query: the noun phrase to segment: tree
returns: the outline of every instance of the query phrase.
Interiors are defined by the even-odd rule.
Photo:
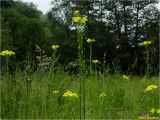
[[[75,40],[74,36],[70,35],[72,32],[76,32],[72,29],[74,28],[71,22],[71,19],[73,15],[74,10],[80,10],[82,14],[86,15],[88,17],[89,21],[87,24],[84,40],[88,37],[95,38],[97,42],[95,46],[92,47],[94,52],[93,57],[102,60],[105,54],[107,62],[111,64],[114,58],[118,60],[122,69],[125,70],[131,69],[132,66],[135,62],[138,67],[133,69],[137,72],[139,68],[144,66],[144,61],[142,58],[143,51],[138,45],[139,42],[143,42],[144,38],[146,37],[151,40],[157,39],[156,34],[152,35],[152,39],[150,36],[152,32],[157,33],[157,29],[151,28],[156,25],[158,26],[158,22],[153,22],[153,20],[157,21],[156,14],[158,13],[155,5],[157,2],[157,0],[137,1],[131,1],[129,0],[125,1],[117,0],[119,1],[107,0],[106,1],[100,0],[92,1],[88,0],[86,1],[62,0],[53,3],[55,7],[49,12],[55,14],[51,17],[63,26],[66,26],[67,29],[60,29],[64,27],[57,27],[60,25],[50,22],[55,25],[53,26],[62,30],[61,31],[68,33],[69,36],[65,35],[69,39],[73,39],[69,41],[65,41],[63,43],[67,42],[70,44]],[[86,60],[88,57],[88,46],[89,45],[85,44],[85,48]],[[76,51],[73,56],[68,52],[72,56],[67,56],[69,57],[75,57]],[[152,10],[154,14],[149,14]],[[152,27],[146,27],[151,25]],[[62,39],[62,35],[61,37],[58,39]],[[74,47],[77,44],[73,44]],[[147,30],[150,32],[145,32]]]
[[[43,20],[42,21],[40,12],[32,5],[30,7],[30,4],[17,1],[18,2],[13,2],[15,6],[5,7],[7,8],[2,7],[1,10],[1,20],[2,18],[1,25],[2,23],[1,29],[2,29],[1,33],[3,33],[2,42],[2,50],[6,49],[10,49],[14,51],[16,54],[16,61],[23,61],[29,56],[31,60],[35,61],[35,55],[36,57],[35,50],[35,45],[37,44],[41,46],[45,46],[48,40],[49,41],[51,38],[51,34],[46,24],[45,25],[45,20]],[[11,2],[7,1],[6,1],[2,3],[6,5],[7,5]],[[23,12],[24,9],[28,9],[24,11]]]

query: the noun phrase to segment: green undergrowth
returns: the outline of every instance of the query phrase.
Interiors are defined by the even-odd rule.
[[[78,119],[80,118],[79,114],[80,108],[79,98],[67,98],[63,97],[64,92],[67,90],[74,92],[79,96],[79,86],[80,84],[79,79],[79,75],[70,75],[61,71],[53,73],[40,73],[36,72],[31,74],[29,74],[22,72],[18,72],[14,74],[10,74],[2,75],[2,78],[0,82],[1,88],[1,118],[4,119],[67,119]],[[130,80],[124,80],[121,74],[113,74],[115,75],[107,74],[103,74],[99,76],[85,76],[85,89],[86,119],[137,119],[137,118],[141,112],[149,113],[150,109],[156,106],[158,107],[158,94],[153,95],[153,93],[145,93],[144,90],[148,85],[153,84],[158,85],[159,80],[157,76],[151,77],[144,80],[144,77],[130,76]],[[101,92],[107,94],[100,97]],[[52,93],[55,91],[59,91],[59,93]]]

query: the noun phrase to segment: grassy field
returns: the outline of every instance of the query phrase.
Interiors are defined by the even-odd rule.
[[[0,83],[1,91],[1,119],[136,119],[140,116],[158,117],[160,115],[159,98],[159,76],[150,76],[150,73],[154,73],[153,69],[157,67],[153,63],[157,63],[156,57],[157,53],[152,55],[152,49],[156,52],[156,47],[151,49],[150,46],[157,43],[148,40],[141,43],[137,43],[139,40],[137,36],[132,39],[137,41],[125,41],[128,40],[133,40],[128,37],[126,29],[124,34],[118,36],[114,36],[120,33],[114,33],[107,29],[107,38],[103,37],[96,37],[100,39],[96,44],[95,38],[86,38],[90,32],[85,32],[85,28],[87,27],[88,17],[81,14],[79,10],[73,12],[72,22],[76,28],[75,33],[77,33],[76,40],[77,44],[72,47],[77,47],[76,51],[70,50],[69,42],[65,43],[61,46],[59,45],[53,40],[55,43],[48,47],[53,50],[51,55],[47,54],[35,43],[31,40],[33,42],[28,42],[28,36],[24,41],[30,46],[23,50],[24,46],[19,47],[12,45],[17,53],[11,50],[3,50],[0,54],[2,57],[2,66],[1,71],[2,71]],[[19,35],[19,32],[12,37],[8,37],[8,34],[10,34],[10,29],[8,29],[6,40],[7,41],[13,38],[19,39],[11,42],[11,43],[19,40],[23,40],[27,33]],[[121,71],[120,66],[130,73],[142,73],[145,75],[143,76],[124,75]],[[133,54],[133,59],[125,65],[125,59],[129,59],[133,52],[126,52],[130,45],[130,50],[135,47],[135,57]],[[105,51],[98,51],[98,49],[104,49],[105,45],[106,44],[110,45],[108,50],[110,49],[108,56],[109,56],[109,60],[107,60]],[[63,56],[64,60],[58,60],[64,47],[67,47],[67,54]],[[140,49],[136,47],[144,47],[143,54],[136,54]],[[106,38],[103,40],[109,40],[113,37],[113,43],[102,41],[101,38]],[[96,52],[92,51],[93,44],[98,46]],[[40,37],[35,37],[31,35],[29,38],[35,38],[36,42]],[[150,39],[150,35],[146,34],[146,38],[143,34],[145,39]],[[72,31],[68,31],[72,25],[69,27],[68,25],[67,33],[73,33]],[[124,66],[119,65],[119,60],[121,60],[124,65]],[[137,59],[137,57],[141,56],[144,55],[144,61],[141,57]],[[104,54],[103,58],[100,57],[98,54]],[[67,56],[73,52],[73,56],[71,57]],[[132,71],[132,69],[138,69],[137,65],[140,70]],[[19,44],[25,45],[25,42],[20,42]],[[118,51],[125,51],[123,55]],[[10,48],[10,43],[7,43],[8,47],[5,48]],[[61,31],[61,29],[52,29],[57,31]],[[143,60],[143,64],[140,68],[139,66]],[[88,44],[89,51],[85,48]],[[72,68],[75,73],[67,73],[72,71]],[[63,33],[59,39],[63,39]],[[120,38],[124,39],[121,44]],[[132,66],[131,64],[135,58],[135,61]],[[49,70],[46,72],[42,72],[42,70]],[[75,54],[77,51],[77,57],[75,58]],[[116,48],[116,51],[110,50]],[[30,30],[30,26],[26,31]],[[50,45],[49,41],[46,45]],[[9,58],[13,56],[13,60]],[[7,26],[10,25],[7,21]],[[40,29],[35,26],[35,29]],[[11,30],[14,31],[19,28]],[[109,55],[111,51],[113,54]],[[123,6],[125,10],[125,4]],[[96,27],[96,31],[99,31]],[[58,51],[60,47],[62,49]],[[38,35],[40,35],[38,30]],[[31,20],[26,19],[27,21]],[[61,63],[62,61],[66,62]]]
[[[11,75],[7,74],[2,76],[0,83],[1,87],[1,119],[19,119],[78,119],[80,118],[79,113],[80,113],[79,87],[80,84],[79,79],[80,75],[71,75],[62,71],[58,71],[54,73],[40,73],[36,72],[31,74],[28,74],[24,72],[17,72]],[[150,112],[151,108],[158,107],[158,90],[153,93],[151,92],[143,92],[148,85],[153,84],[158,85],[159,80],[156,76],[146,79],[142,76],[143,77],[134,76],[130,76],[130,79],[128,80],[123,79],[123,74],[111,74],[107,73],[102,75],[94,76],[85,76],[85,93],[86,109],[85,111],[86,115],[86,119],[137,119],[139,115],[145,113],[153,116]],[[63,96],[67,89],[77,94],[79,97],[65,97]]]

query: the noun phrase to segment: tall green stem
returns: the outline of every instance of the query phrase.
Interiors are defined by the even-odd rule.
[[[53,51],[52,55],[51,60],[52,58],[51,65],[51,70],[54,70],[56,68],[55,65],[57,61],[56,56],[56,52],[58,51],[54,50]]]
[[[95,74],[97,79],[97,71],[96,67],[97,69],[97,65],[96,62],[94,68],[95,66],[94,70],[95,68]]]
[[[6,72],[8,76],[9,73],[9,57],[7,57],[5,58],[6,66]]]
[[[90,62],[90,75],[92,71],[92,47],[90,43],[90,58],[89,56]]]
[[[149,58],[150,56],[149,55],[149,51],[147,45],[146,48],[146,69],[145,73],[146,71],[145,76],[148,77],[150,73],[149,74],[150,70]]]
[[[78,41],[78,58],[80,70],[80,77],[81,75],[80,80],[80,119],[82,119],[82,112],[83,114],[84,120],[85,118],[85,86],[84,75],[83,77],[84,73],[83,75],[84,71],[84,60],[83,56],[84,58],[83,53],[84,55],[83,50],[83,33],[82,26],[78,25],[77,29]],[[83,101],[83,105],[82,107],[82,103]],[[82,110],[83,107],[83,112]]]

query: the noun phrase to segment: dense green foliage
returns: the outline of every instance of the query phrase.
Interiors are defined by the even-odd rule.
[[[57,30],[57,25],[52,22],[52,19],[55,19],[59,21],[63,24],[63,27],[59,27],[61,32],[63,31],[65,37],[59,37],[55,33],[55,38],[56,42],[63,41],[61,45],[64,49],[60,52],[66,54],[71,57],[76,54],[75,47],[72,47],[75,43],[73,42],[75,38],[72,33],[77,31],[74,30],[74,26],[71,21],[73,14],[73,10],[80,10],[82,14],[86,15],[89,18],[84,37],[84,42],[88,37],[93,38],[97,41],[93,47],[93,58],[101,60],[101,63],[109,64],[112,69],[113,61],[120,64],[120,68],[124,71],[135,73],[144,73],[145,65],[144,55],[143,54],[145,50],[137,44],[145,40],[150,40],[154,43],[150,48],[152,52],[151,53],[150,59],[152,62],[152,72],[157,73],[159,69],[155,66],[159,63],[158,60],[159,43],[158,38],[158,27],[155,26],[156,25],[158,26],[158,16],[159,12],[155,6],[158,1],[155,0],[151,1],[120,1],[107,0],[103,1],[99,0],[93,1],[88,0],[82,1],[67,0],[63,0],[57,2],[53,1],[53,5],[55,6],[52,10],[48,12],[49,19],[54,27],[53,28],[53,34],[56,28]],[[90,58],[89,57],[89,47],[87,43],[85,43],[85,51],[86,59]],[[71,47],[69,48],[72,54],[70,55],[68,52],[68,47],[64,47],[67,45]],[[66,59],[62,54],[61,59]]]
[[[61,71],[57,71],[56,73],[49,73],[41,74],[37,72],[33,74],[29,75],[25,72],[17,72],[13,75],[6,75],[2,77],[1,84],[1,118],[4,119],[80,119],[79,112],[79,98],[67,98],[63,97],[64,91],[69,90],[76,93],[80,96],[79,91],[79,76],[69,75]],[[148,114],[151,116],[155,116],[150,113],[151,108],[158,107],[158,88],[156,93],[144,93],[145,87],[151,84],[158,85],[158,77],[154,77],[150,78],[146,81],[141,77],[130,76],[130,80],[124,80],[121,74],[110,75],[108,74],[104,74],[98,77],[92,76],[85,77],[86,85],[85,93],[86,97],[86,119],[137,119],[139,115]],[[101,93],[105,93],[106,96],[99,97]],[[59,91],[59,93],[54,93],[54,91]]]
[[[159,65],[158,57],[159,53],[158,28],[158,22],[159,12],[156,6],[158,0],[135,1],[125,0],[61,0],[53,0],[52,4],[53,8],[48,11],[45,15],[40,12],[33,3],[25,3],[21,1],[1,1],[1,6],[0,10],[1,14],[1,48],[0,55],[2,59],[2,71],[0,83],[1,91],[1,119],[135,119],[139,116],[159,117],[160,113],[158,93],[159,91],[158,79]],[[139,76],[134,75],[139,73]]]
[[[51,37],[51,34],[46,23],[41,17],[42,17],[42,13],[36,9],[35,5],[28,3],[16,2],[6,1],[2,1],[1,12],[1,32],[2,36],[1,41],[1,49],[3,50],[7,49],[12,50],[16,53],[16,57],[15,60],[13,60],[12,64],[14,64],[16,60],[17,62],[15,63],[21,62],[28,58],[32,60],[35,60],[35,44],[37,44],[43,47],[47,47],[47,41],[49,41]],[[14,5],[9,5],[12,3]]]
[[[57,54],[60,54],[59,61],[62,65],[66,66],[66,63],[75,61],[77,58],[77,49],[76,32],[74,24],[72,23],[73,11],[76,10],[80,10],[82,14],[88,16],[88,21],[85,32],[83,40],[86,41],[87,37],[93,38],[97,41],[93,46],[93,58],[101,61],[101,66],[105,64],[109,66],[109,68],[113,68],[113,62],[119,64],[122,71],[126,71],[132,73],[144,73],[146,64],[144,58],[144,54],[145,48],[138,46],[138,43],[148,40],[152,41],[153,45],[149,48],[151,52],[150,55],[151,72],[155,74],[158,72],[158,61],[159,47],[158,34],[159,12],[155,5],[157,4],[157,0],[136,1],[106,0],[105,1],[101,0],[92,1],[88,0],[83,1],[66,0],[56,1],[52,1],[53,7],[45,16],[40,12],[33,3],[26,3],[19,1],[14,1],[1,1],[1,9],[0,7],[1,15],[1,50],[9,49],[15,51],[16,55],[13,61],[12,66],[21,61],[28,59],[32,60],[35,64],[36,59],[35,47],[37,43],[41,48],[45,50],[47,55],[51,57],[51,44],[59,44],[60,48]],[[89,59],[89,45],[85,42],[84,41],[85,51],[85,60]]]

